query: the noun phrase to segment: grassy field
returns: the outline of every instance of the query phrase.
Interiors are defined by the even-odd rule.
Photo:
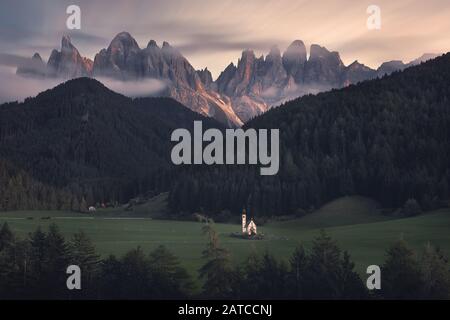
[[[232,224],[216,224],[222,244],[231,250],[234,262],[240,262],[253,252],[262,252],[266,250],[283,259],[287,260],[295,247],[301,242],[309,249],[313,240],[322,228],[336,239],[341,247],[349,251],[358,271],[363,273],[368,264],[383,264],[385,249],[394,241],[402,237],[418,250],[429,242],[440,246],[446,253],[450,255],[450,209],[445,209],[427,213],[413,218],[393,219],[382,215],[375,202],[361,197],[349,197],[336,200],[326,205],[317,211],[305,217],[289,221],[271,222],[259,227],[257,231],[265,234],[264,240],[252,241],[230,237],[230,233],[240,231],[240,225]],[[0,214],[0,223],[7,221],[11,228],[21,237],[25,237],[38,226],[46,229],[50,223],[56,223],[67,238],[81,229],[94,241],[98,252],[104,256],[111,254],[121,255],[130,249],[140,246],[147,252],[161,244],[166,246],[179,257],[194,276],[202,262],[201,253],[205,245],[205,240],[201,233],[201,223],[193,222],[156,220],[143,217],[124,217],[125,213],[119,215],[105,212],[91,216],[69,212],[35,211],[4,212]]]

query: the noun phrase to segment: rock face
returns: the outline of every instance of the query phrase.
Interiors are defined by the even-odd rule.
[[[35,53],[29,62],[17,68],[16,73],[23,76],[40,77],[45,77],[47,72],[45,63],[43,61],[39,53]]]
[[[395,71],[402,70],[405,68],[406,68],[406,66],[402,61],[398,60],[393,60],[391,61],[385,62],[381,64],[377,71],[379,77],[386,75],[388,75]]]
[[[377,76],[377,72],[374,70],[362,64],[357,61],[355,61],[347,67],[343,75],[342,84],[345,86],[352,84],[353,84],[366,80],[374,78]]]
[[[146,48],[141,49],[134,38],[128,32],[121,32],[113,39],[107,49],[103,49],[96,55],[93,66],[93,76],[106,76],[124,80],[135,79],[154,78],[167,81],[168,85],[167,91],[168,95],[184,104],[191,109],[201,114],[215,118],[228,126],[239,126],[243,123],[234,112],[229,101],[210,89],[213,84],[211,73],[207,69],[197,72],[188,61],[179,51],[171,46],[168,42],[164,42],[161,49],[154,40],[150,40]]]
[[[236,68],[232,63],[222,72],[216,81],[218,92],[231,98],[234,110],[241,119],[245,122],[270,108],[287,100],[309,93],[313,93],[334,88],[342,87],[346,84],[345,77],[349,78],[352,84],[357,79],[365,79],[366,71],[350,70],[346,76],[346,69],[337,52],[331,52],[324,48],[317,45],[311,45],[309,61],[307,57],[306,47],[302,41],[296,39],[282,55],[277,47],[273,47],[267,56],[257,58],[251,50],[244,50]]]
[[[103,49],[95,56],[93,70],[93,74],[99,76],[108,76],[126,79],[139,77],[143,70],[141,70],[140,49],[134,38],[132,38],[130,34],[126,32],[122,32],[115,36],[107,49]]]
[[[329,52],[326,48],[316,45],[312,45],[310,51],[310,57],[305,66],[305,74],[303,79],[303,83],[323,85],[333,87],[337,87],[341,86],[341,75],[344,71],[345,67],[337,52]]]
[[[413,60],[407,64],[408,67],[411,66],[417,65],[423,62],[425,62],[432,59],[436,58],[440,55],[438,54],[430,53],[426,53],[424,54],[418,58]]]
[[[96,54],[94,61],[82,57],[66,35],[62,38],[61,51],[53,50],[46,66],[38,54],[33,55],[31,66],[23,66],[17,69],[17,74],[61,77],[67,79],[83,76],[110,77],[124,81],[131,80],[137,81],[150,78],[162,80],[168,84],[164,94],[177,100],[198,113],[215,118],[228,126],[240,126],[245,122],[274,106],[302,95],[338,88],[390,73],[438,56],[429,53],[407,64],[400,61],[392,61],[384,63],[376,71],[356,61],[348,66],[344,65],[337,52],[331,52],[325,48],[315,44],[311,45],[309,60],[305,44],[300,40],[296,40],[289,45],[285,52],[281,53],[277,47],[272,47],[269,53],[265,56],[256,57],[252,50],[244,50],[236,66],[231,62],[214,82],[209,69],[196,70],[178,50],[165,41],[160,48],[154,40],[150,40],[145,48],[140,48],[136,40],[127,32],[121,32],[114,37],[109,46]]]
[[[206,68],[204,69],[196,71],[205,88],[212,89],[214,85],[214,83],[211,72]]]
[[[77,49],[73,46],[69,37],[64,35],[61,42],[61,51],[53,50],[48,61],[47,66],[47,71],[49,75],[54,76],[66,78],[73,78],[91,75],[92,69],[92,61],[86,58],[81,57]]]
[[[303,82],[305,64],[307,60],[307,55],[306,48],[302,40],[295,40],[287,49],[283,54],[283,65],[288,75],[292,77],[296,82]]]
[[[439,54],[427,53],[425,54],[424,54],[418,58],[413,60],[408,63],[403,63],[403,61],[398,60],[394,60],[382,63],[382,64],[377,70],[377,76],[382,77],[382,76],[391,74],[392,72],[404,70],[405,68],[419,64],[435,58],[439,56]]]
[[[296,40],[288,46],[285,52],[281,55],[277,47],[273,47],[268,55],[257,58],[251,50],[244,51],[236,66],[232,64],[228,65],[215,82],[217,91],[221,94],[231,98],[233,109],[242,121],[245,122],[272,107],[299,96],[311,93],[316,93],[334,88],[340,88],[366,80],[387,74],[436,57],[434,54],[426,54],[421,57],[406,64],[400,61],[393,61],[382,64],[376,71],[356,61],[348,66],[344,65],[338,52],[331,52],[325,48],[315,44],[310,47],[310,55],[308,60],[305,44],[300,40]]]

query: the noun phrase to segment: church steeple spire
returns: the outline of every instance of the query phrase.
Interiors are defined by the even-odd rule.
[[[246,233],[247,230],[246,225],[246,212],[245,207],[242,212],[242,233]]]

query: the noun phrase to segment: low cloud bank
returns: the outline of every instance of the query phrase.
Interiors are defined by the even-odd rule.
[[[101,77],[96,77],[96,79],[102,83],[107,87],[112,90],[127,96],[134,97],[157,96],[163,94],[166,89],[168,85],[165,81],[160,80],[156,79],[145,79],[122,81],[109,78]]]
[[[28,97],[33,97],[41,92],[54,87],[67,80],[55,78],[37,78],[20,76],[15,73],[16,69],[11,67],[4,66],[0,66],[0,103],[3,103],[13,101],[22,101]],[[167,83],[156,79],[144,79],[137,81],[123,81],[106,78],[96,78],[110,89],[121,94],[132,97],[153,96],[162,95],[167,87]]]

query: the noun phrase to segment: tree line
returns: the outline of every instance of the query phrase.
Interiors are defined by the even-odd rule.
[[[422,210],[434,209],[448,203],[450,196],[450,88],[450,53],[436,59],[383,78],[364,82],[346,88],[300,98],[273,109],[247,123],[244,128],[280,129],[280,172],[275,176],[259,176],[259,169],[252,166],[196,166],[176,167],[170,161],[170,134],[175,128],[186,128],[192,131],[193,120],[203,120],[203,127],[221,127],[217,122],[194,113],[173,100],[164,98],[130,99],[110,91],[96,80],[82,78],[69,81],[23,102],[3,104],[0,108],[0,194],[7,195],[0,200],[0,210],[35,209],[66,209],[82,211],[88,206],[98,203],[125,203],[139,194],[169,192],[170,211],[174,214],[200,212],[216,217],[225,211],[240,212],[244,206],[256,216],[270,216],[306,213],[337,197],[356,194],[374,198],[388,208],[406,207],[408,199],[415,200]]]
[[[167,191],[177,175],[177,169],[170,160],[171,141],[170,136],[172,131],[179,128],[192,128],[194,120],[202,120],[204,127],[222,127],[215,120],[204,117],[188,109],[173,99],[165,98],[143,98],[131,99],[111,91],[94,79],[78,78],[59,85],[21,103],[15,102],[0,105],[0,195],[0,210],[43,209],[85,211],[86,207],[102,203],[108,204],[125,203],[137,195],[155,192]]]
[[[245,207],[256,215],[272,215],[302,214],[338,197],[349,195],[362,195],[376,199],[386,208],[398,208],[404,206],[409,199],[414,199],[422,209],[428,210],[448,205],[450,197],[450,86],[450,53],[439,58],[380,79],[368,81],[339,90],[301,97],[269,111],[245,124],[245,128],[280,129],[280,172],[275,176],[260,176],[255,166],[222,166],[186,168],[172,186],[169,200],[172,211],[181,212],[205,211],[210,214],[218,214],[224,210],[239,212]]]
[[[381,290],[369,291],[364,280],[355,271],[349,254],[341,249],[333,239],[323,231],[317,237],[308,251],[300,244],[294,251],[288,261],[278,259],[268,252],[249,255],[244,263],[234,265],[230,252],[221,245],[213,224],[209,222],[202,227],[206,238],[206,245],[202,254],[204,262],[198,272],[198,279],[194,279],[182,265],[178,258],[162,245],[146,254],[139,246],[120,257],[112,255],[101,259],[91,240],[82,232],[75,233],[69,240],[64,239],[56,224],[51,224],[46,232],[38,228],[25,239],[18,238],[5,222],[0,229],[0,299],[192,299],[196,298],[213,299],[450,299],[450,268],[448,260],[439,248],[428,245],[418,254],[402,240],[395,242],[387,249],[385,262],[381,267]],[[66,286],[66,268],[73,264],[81,266],[81,290],[68,290]]]

